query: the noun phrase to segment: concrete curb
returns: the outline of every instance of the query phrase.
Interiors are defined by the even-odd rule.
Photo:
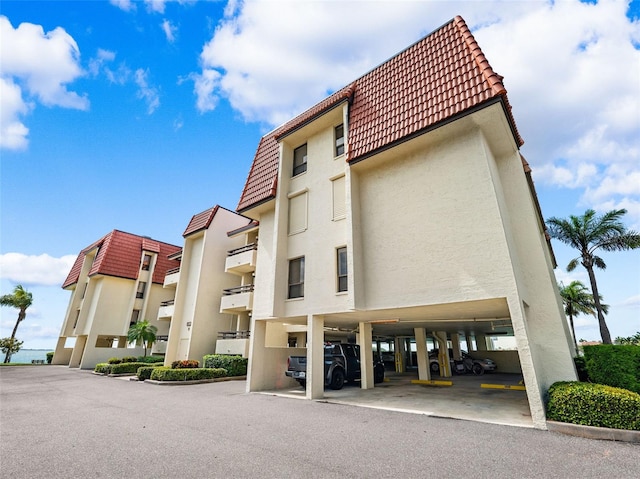
[[[588,426],[554,421],[546,420],[548,431],[579,437],[591,439],[607,440],[623,442],[640,443],[640,431],[627,430]]]
[[[246,380],[246,376],[237,376],[235,377],[228,377],[209,379],[196,380],[182,381],[158,381],[149,379],[142,382],[153,385],[162,386],[183,386],[209,383],[229,381],[240,380]]]

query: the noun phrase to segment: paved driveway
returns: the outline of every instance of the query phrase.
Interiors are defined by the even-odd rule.
[[[244,393],[244,382],[227,382],[177,387],[162,387],[97,376],[60,366],[0,367],[0,457],[2,477],[15,479],[126,478],[388,478],[392,477],[485,478],[640,478],[640,449],[639,445],[582,439],[531,429],[457,420],[319,402]]]

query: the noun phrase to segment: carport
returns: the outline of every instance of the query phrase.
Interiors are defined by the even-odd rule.
[[[372,311],[353,311],[293,318],[257,321],[253,340],[266,344],[263,352],[279,343],[286,342],[288,348],[279,348],[277,353],[265,353],[261,361],[261,375],[266,376],[267,363],[277,367],[267,373],[274,379],[260,387],[249,378],[249,390],[291,395],[310,399],[352,403],[452,417],[472,419],[494,418],[488,422],[498,421],[503,413],[511,417],[505,422],[526,425],[532,425],[530,402],[532,394],[524,391],[480,388],[482,383],[505,385],[515,385],[524,379],[530,384],[529,378],[523,375],[518,351],[487,351],[485,340],[487,336],[514,335],[514,327],[505,297],[487,300]],[[427,337],[439,346],[442,377],[450,378],[448,351],[450,343],[455,355],[459,354],[461,337],[472,356],[490,358],[498,364],[498,373],[479,376],[455,376],[453,386],[440,388],[411,383],[417,379],[429,382],[431,378],[427,348]],[[324,390],[324,343],[331,340],[354,341],[360,344],[361,354],[362,379],[358,385],[351,385],[340,391]],[[379,338],[389,338],[393,341],[395,366],[387,375],[389,380],[374,386],[373,366],[374,355],[379,354]],[[288,355],[307,355],[307,391],[283,378]],[[286,340],[273,343],[274,331],[286,334]],[[541,402],[537,387],[533,393],[534,399]],[[410,344],[416,348],[412,357]]]

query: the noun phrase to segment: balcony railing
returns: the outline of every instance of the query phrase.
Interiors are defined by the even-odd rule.
[[[252,292],[254,291],[254,287],[253,283],[248,285],[244,285],[232,288],[224,289],[223,292],[223,296],[227,296],[244,293]]]
[[[166,276],[170,275],[171,274],[178,273],[180,271],[180,267],[176,267],[168,270],[167,271],[165,275]]]
[[[250,331],[222,331],[218,332],[218,339],[249,339],[250,337]]]
[[[164,301],[160,303],[160,307],[167,306],[169,306],[174,305],[175,301],[175,299],[173,300]]]
[[[227,256],[233,256],[237,254],[240,254],[247,251],[256,250],[257,248],[257,243],[253,243],[234,249],[230,250],[227,252]]]

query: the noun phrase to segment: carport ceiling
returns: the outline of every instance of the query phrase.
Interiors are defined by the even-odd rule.
[[[507,303],[505,297],[493,299],[401,308],[393,308],[381,310],[343,312],[325,315],[325,327],[334,328],[341,330],[357,330],[359,322],[371,322],[375,336],[413,336],[415,328],[425,328],[429,331],[440,331],[466,333],[503,334],[512,332],[511,322]]]

